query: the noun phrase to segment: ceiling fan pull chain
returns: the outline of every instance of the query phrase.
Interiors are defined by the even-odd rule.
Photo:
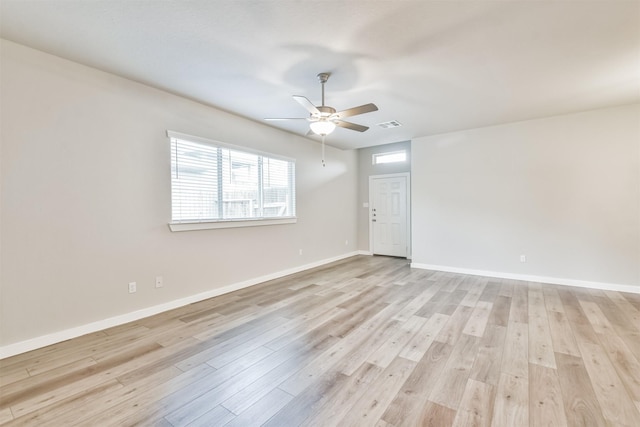
[[[322,166],[325,167],[326,167],[325,158],[325,136],[327,135],[322,135]]]

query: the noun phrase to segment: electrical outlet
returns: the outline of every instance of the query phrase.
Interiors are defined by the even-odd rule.
[[[346,247],[349,243],[349,241],[347,240],[345,240],[345,245]]]
[[[163,277],[161,276],[156,276],[155,282],[155,286],[156,288],[160,288],[163,287]]]
[[[137,286],[136,282],[129,282],[128,287],[129,294],[130,293],[135,293],[137,290]]]
[[[525,263],[526,261],[526,255],[520,255],[520,261],[521,263]]]
[[[303,250],[301,249],[299,249],[299,255],[302,255],[303,254]]]

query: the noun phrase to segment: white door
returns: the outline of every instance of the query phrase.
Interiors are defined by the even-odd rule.
[[[371,226],[372,250],[374,254],[404,257],[408,257],[408,205],[407,200],[408,178],[405,174],[400,176],[383,176],[370,178],[370,214]]]

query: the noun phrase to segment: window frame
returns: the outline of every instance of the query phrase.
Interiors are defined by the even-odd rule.
[[[174,131],[168,130],[166,132],[169,142],[170,152],[173,145],[173,139],[184,140],[190,142],[259,156],[271,159],[289,162],[293,164],[293,173],[289,175],[289,185],[292,191],[293,207],[294,214],[290,216],[274,217],[244,218],[185,220],[173,220],[173,177],[170,178],[170,183],[169,188],[171,192],[171,219],[169,222],[169,227],[171,231],[188,231],[210,229],[262,226],[286,224],[291,224],[297,222],[296,210],[295,159],[246,147],[225,143],[218,141]],[[173,160],[174,152],[170,153],[170,173],[172,173],[173,167]],[[263,177],[260,176],[258,185],[261,186]],[[223,184],[218,177],[218,188]],[[262,194],[263,189],[259,189],[259,194]]]

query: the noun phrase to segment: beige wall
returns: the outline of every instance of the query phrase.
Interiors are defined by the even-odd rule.
[[[369,208],[362,205],[369,202],[369,177],[373,175],[379,175],[409,172],[411,171],[411,141],[404,141],[402,142],[394,143],[359,149],[358,156],[358,250],[368,252],[370,248],[369,243]],[[407,162],[395,163],[372,165],[372,155],[380,153],[407,150]]]
[[[132,312],[256,278],[342,256],[356,250],[357,153],[327,148],[327,168],[321,166],[319,144],[137,83],[2,40],[1,53],[1,156],[1,316],[0,347]],[[170,219],[170,186],[169,143],[164,132],[168,129],[253,148],[297,159],[298,224],[171,233],[166,225]],[[136,280],[139,292],[128,295],[127,283]],[[164,288],[154,289],[155,275],[164,276]]]
[[[413,262],[417,264],[610,284],[626,285],[640,291],[640,105],[632,105],[416,139],[412,143]],[[522,254],[526,255],[526,263],[519,262]]]

